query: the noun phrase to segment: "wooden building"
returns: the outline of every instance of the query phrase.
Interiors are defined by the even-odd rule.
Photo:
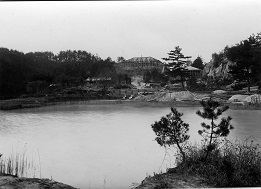
[[[159,70],[159,72],[162,72],[164,65],[162,62],[152,57],[135,57],[119,63],[116,63],[115,67],[117,72],[127,74],[131,76],[143,75],[145,71],[155,69]]]
[[[184,69],[184,73],[189,77],[193,77],[197,79],[200,78],[201,78],[202,74],[202,70],[191,66],[187,66],[186,69],[185,71]]]

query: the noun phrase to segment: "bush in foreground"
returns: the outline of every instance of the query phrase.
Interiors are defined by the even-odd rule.
[[[176,168],[174,168],[175,172],[194,174],[207,178],[210,182],[214,183],[218,187],[261,187],[261,150],[260,146],[252,141],[247,140],[243,142],[237,142],[239,141],[232,142],[226,139],[219,142],[219,147],[213,150],[209,155],[207,161],[205,161],[205,149],[203,145],[199,146],[188,145],[185,150],[186,156],[186,161],[179,160]],[[168,171],[171,172],[173,168]]]
[[[215,123],[219,116],[229,108],[227,107],[221,107],[219,102],[211,99],[201,102],[203,111],[198,110],[196,113],[203,118],[211,121],[211,124],[202,123],[203,130],[199,130],[199,134],[204,138],[201,145],[192,145],[188,143],[189,138],[188,131],[190,126],[182,121],[181,117],[183,113],[178,112],[175,108],[171,108],[171,113],[162,118],[158,121],[151,125],[157,137],[154,139],[163,147],[170,146],[177,147],[177,167],[173,169],[169,169],[168,172],[172,172],[193,174],[204,177],[214,184],[218,187],[254,187],[261,186],[261,149],[258,144],[248,140],[241,142],[238,141],[232,142],[226,139],[230,132],[230,130],[234,128],[230,123],[232,118],[230,116],[221,119],[220,123]]]

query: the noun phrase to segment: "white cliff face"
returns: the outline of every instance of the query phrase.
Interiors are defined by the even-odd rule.
[[[231,74],[227,73],[229,72],[229,67],[230,65],[234,65],[235,63],[227,59],[224,59],[219,65],[218,67],[214,67],[213,61],[212,59],[209,63],[205,64],[203,71],[203,76],[207,76],[218,77],[227,78],[225,79],[232,77]]]

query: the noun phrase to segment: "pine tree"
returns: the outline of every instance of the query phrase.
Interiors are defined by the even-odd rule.
[[[226,52],[226,57],[230,60],[236,63],[235,65],[232,65],[228,68],[230,68],[230,72],[233,76],[235,80],[236,79],[243,81],[247,81],[248,87],[248,92],[250,92],[250,85],[251,79],[254,79],[259,77],[260,73],[260,52],[261,40],[260,36],[261,34],[256,35],[258,36],[252,35],[246,40],[241,41],[240,43],[236,45],[226,49],[225,54]]]
[[[166,66],[166,71],[169,76],[173,77],[180,76],[183,89],[184,87],[184,72],[187,61],[188,58],[192,58],[189,56],[184,56],[181,52],[182,49],[178,46],[176,46],[174,50],[172,50],[168,53],[169,57],[167,58],[161,58],[164,60],[168,62]]]
[[[193,66],[194,67],[202,70],[204,67],[202,59],[199,55],[193,62],[191,66]]]
[[[179,112],[174,108],[171,108],[171,113],[167,114],[166,117],[162,117],[160,121],[156,121],[155,123],[151,125],[153,130],[157,136],[155,139],[160,145],[165,147],[166,145],[170,146],[173,145],[177,145],[178,148],[183,157],[183,161],[185,161],[185,153],[182,148],[180,144],[188,140],[189,139],[189,135],[187,133],[189,129],[189,124],[183,122],[182,118],[180,117],[184,114]]]
[[[203,128],[203,130],[199,130],[198,132],[206,141],[209,140],[207,147],[207,152],[205,157],[205,161],[206,160],[210,152],[215,149],[216,145],[215,141],[219,138],[222,137],[227,137],[230,132],[230,130],[234,128],[230,123],[230,122],[232,118],[229,116],[226,118],[222,118],[219,124],[216,124],[214,121],[218,119],[218,118],[223,112],[227,111],[229,107],[227,106],[223,106],[221,107],[219,102],[214,100],[210,98],[211,99],[205,100],[207,101],[202,100],[201,102],[202,108],[203,106],[203,111],[197,110],[196,114],[205,119],[211,120],[211,124],[209,125],[203,122],[201,125]]]

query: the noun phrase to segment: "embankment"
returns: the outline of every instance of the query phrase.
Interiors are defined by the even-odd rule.
[[[155,176],[145,178],[139,185],[134,188],[135,189],[146,189],[175,188],[214,188],[215,186],[206,179],[203,178],[195,175],[182,174],[176,173],[171,172],[171,173],[156,174]]]
[[[123,105],[139,107],[143,107],[147,106],[152,107],[168,107],[172,106],[181,107],[185,107],[196,106],[194,107],[200,106],[199,102],[195,101],[186,101],[188,102],[182,101],[160,101],[162,102],[154,101],[142,101],[124,100],[87,100],[85,101],[72,101],[58,102],[46,103],[45,106],[56,105],[65,105],[63,104],[70,105],[76,104],[89,105]]]
[[[41,189],[45,188],[52,189],[77,189],[73,187],[62,183],[57,182],[53,180],[47,179],[29,178],[10,176],[10,175],[8,176],[0,176],[0,188],[3,189],[16,189],[20,188],[29,189]]]
[[[17,109],[30,108],[34,108],[46,106],[61,105],[73,105],[77,104],[82,105],[122,105],[126,106],[143,107],[200,107],[200,105],[199,101],[145,101],[123,100],[77,100],[53,101],[51,102],[42,98],[32,98],[28,99],[11,99],[13,100],[0,101],[0,110],[10,110]],[[246,105],[227,103],[223,103],[231,108],[230,109],[244,110],[246,109],[253,110],[260,110],[261,106],[259,105]]]

